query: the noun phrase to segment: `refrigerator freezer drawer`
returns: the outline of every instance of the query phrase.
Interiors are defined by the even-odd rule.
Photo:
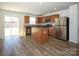
[[[60,26],[56,26],[55,28],[56,32],[56,38],[60,39],[61,37],[61,33]]]
[[[65,26],[60,26],[61,30],[61,39],[63,40],[67,40],[67,27]]]

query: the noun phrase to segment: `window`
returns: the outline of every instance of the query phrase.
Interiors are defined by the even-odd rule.
[[[4,20],[5,26],[5,36],[18,35],[19,35],[19,18],[14,16],[5,16],[5,22]]]
[[[10,16],[5,16],[5,27],[17,27],[18,25],[18,17]]]
[[[36,21],[35,17],[30,17],[30,24],[35,24],[36,22]]]

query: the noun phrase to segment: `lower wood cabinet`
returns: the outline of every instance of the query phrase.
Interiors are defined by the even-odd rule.
[[[42,44],[46,42],[47,42],[48,38],[48,29],[43,27],[41,28],[42,27],[38,27],[34,28],[35,30],[32,34],[33,39],[37,42]]]
[[[49,36],[56,37],[56,31],[55,27],[49,27]]]

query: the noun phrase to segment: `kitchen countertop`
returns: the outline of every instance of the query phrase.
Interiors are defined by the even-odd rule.
[[[52,24],[25,24],[24,27],[52,27]]]

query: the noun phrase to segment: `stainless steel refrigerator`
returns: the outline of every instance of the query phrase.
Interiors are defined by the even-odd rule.
[[[55,25],[56,33],[56,38],[68,41],[69,39],[69,18],[67,17],[61,17],[59,18],[55,18],[55,23],[56,27]]]

